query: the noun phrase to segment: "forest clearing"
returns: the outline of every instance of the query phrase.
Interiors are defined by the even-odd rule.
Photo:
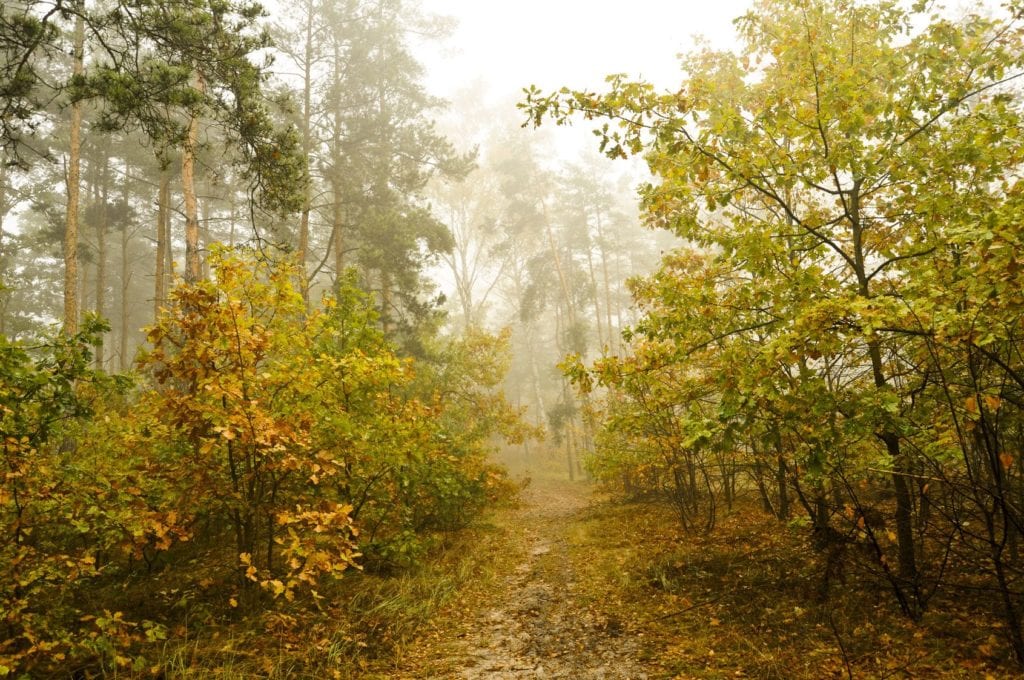
[[[0,678],[465,678],[1012,678],[1024,672],[1024,1],[982,0],[954,7],[924,0],[728,0],[703,6],[666,2],[660,22],[590,3],[493,5],[450,0],[10,0],[0,10]],[[656,79],[616,72],[572,86],[580,62],[650,58]],[[435,73],[445,58],[483,79],[451,71],[447,98]],[[676,36],[683,20],[715,31],[714,40]],[[676,49],[667,83],[656,51]]]

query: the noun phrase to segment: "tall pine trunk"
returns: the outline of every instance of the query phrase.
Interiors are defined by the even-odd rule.
[[[184,277],[187,282],[194,283],[202,279],[202,259],[200,251],[200,233],[195,182],[195,163],[199,131],[199,111],[193,111],[190,115],[188,130],[182,152],[182,185],[185,213],[185,270]],[[196,73],[195,88],[201,93],[205,92],[205,82],[201,74]]]
[[[158,205],[156,230],[157,234],[155,271],[154,320],[158,318],[162,307],[167,303],[167,282],[170,271],[167,263],[170,251],[169,230],[170,173],[166,170],[162,170],[160,178],[157,201]]]
[[[312,146],[311,137],[312,95],[313,25],[313,7],[308,5],[306,17],[303,74],[303,103],[301,137],[303,161],[306,165],[308,177],[309,158]],[[303,200],[300,216],[297,251],[300,276],[300,289],[305,303],[309,305],[309,281],[306,268],[309,244],[309,223],[311,207],[310,186],[307,184],[303,192]]]
[[[128,232],[125,228],[122,233],[121,244],[121,300],[119,346],[119,371],[125,371],[128,366],[128,343],[129,327],[128,323],[129,307],[129,292],[132,273],[129,265],[128,252]]]
[[[200,207],[202,218],[199,224],[200,228],[201,244],[202,249],[208,252],[212,241],[210,230],[211,218],[212,188],[209,182],[204,182],[204,195],[200,203]],[[203,279],[209,279],[209,264],[206,258],[202,258],[201,275]]]
[[[342,203],[341,136],[343,104],[341,100],[341,74],[344,70],[344,63],[339,45],[335,42],[333,49],[333,65],[334,72],[332,90],[334,108],[332,113],[334,118],[330,149],[331,159],[332,209],[332,233],[334,248],[335,292],[339,295],[344,269],[344,232]]]
[[[585,245],[588,268],[588,273],[591,291],[591,300],[593,305],[597,332],[598,336],[598,344],[601,349],[606,345],[606,339],[610,345],[610,326],[607,336],[604,330],[599,298],[600,298],[592,247],[589,242]]]
[[[75,335],[78,331],[78,239],[80,188],[82,105],[79,100],[72,104],[69,137],[69,150],[67,174],[67,191],[68,195],[63,249],[64,263],[64,310],[63,329],[66,335]],[[84,72],[84,21],[80,13],[75,18],[73,45],[73,72],[75,76],[82,76]],[[81,10],[80,2],[77,9]]]
[[[605,241],[601,211],[599,209],[596,216],[597,236],[597,242],[600,253],[603,281],[608,342],[612,352],[617,352],[619,348],[618,335],[613,331],[612,318],[612,301],[608,263],[608,255]]]
[[[4,229],[4,222],[6,215],[10,209],[7,182],[7,169],[5,165],[0,162],[0,258],[3,253]],[[6,336],[7,303],[9,298],[6,290],[4,290],[2,285],[7,276],[6,266],[0,269],[0,335]]]
[[[128,166],[126,161],[125,169],[126,169],[122,192],[122,201],[124,221],[122,225],[121,242],[121,299],[119,345],[119,362],[118,369],[123,372],[127,370],[129,365],[128,355],[129,317],[129,293],[131,277],[133,273],[130,268],[128,248],[129,244],[128,218],[129,210]]]
[[[381,329],[386,337],[391,331],[393,326],[391,317],[392,305],[392,283],[389,273],[382,269],[379,271],[380,281],[381,310],[380,319]]]
[[[95,292],[95,314],[100,318],[105,318],[106,314],[107,268],[107,250],[106,237],[108,229],[109,163],[109,153],[104,153],[100,159],[101,165],[92,175],[94,179],[98,179],[98,190],[96,194],[99,208],[95,227],[97,240]],[[94,361],[97,368],[102,370],[105,360],[104,335],[100,334],[95,349]]]

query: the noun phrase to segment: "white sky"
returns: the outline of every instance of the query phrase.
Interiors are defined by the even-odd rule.
[[[704,35],[714,47],[727,48],[734,44],[732,20],[746,12],[752,5],[752,0],[421,0],[426,14],[455,17],[459,24],[453,36],[439,46],[428,47],[420,54],[428,71],[427,85],[434,94],[449,97],[467,83],[482,78],[491,83],[497,96],[509,96],[532,83],[545,90],[566,86],[576,88],[600,86],[606,74],[622,73],[643,78],[667,89],[678,84],[676,55],[693,48],[693,35]],[[946,0],[945,4],[954,14],[963,9],[997,9],[1003,0]]]
[[[424,13],[452,17],[459,22],[453,34],[441,43],[420,44],[416,52],[428,72],[425,81],[428,91],[453,102],[452,118],[461,119],[457,106],[474,106],[459,94],[478,83],[485,83],[489,104],[519,101],[522,88],[534,84],[545,92],[563,87],[604,89],[604,77],[615,72],[640,77],[664,89],[676,88],[681,82],[677,55],[692,50],[696,34],[702,35],[715,47],[729,48],[734,42],[733,19],[746,11],[752,0],[421,0]],[[587,151],[595,155],[596,144],[588,123],[569,127],[543,126],[550,152],[563,161],[574,162]],[[632,177],[627,183],[635,185],[644,174],[640,160],[629,163],[604,159],[609,175]],[[450,296],[452,285],[443,267],[432,272],[436,282]],[[513,121],[524,121],[525,116],[512,112]]]
[[[675,88],[680,82],[677,55],[694,48],[694,35],[701,35],[715,47],[728,48],[736,43],[732,20],[749,10],[753,0],[420,0],[425,13],[456,18],[458,25],[453,35],[442,43],[422,44],[417,52],[427,70],[426,84],[429,91],[448,100],[456,100],[457,92],[478,81],[487,84],[490,101],[520,100],[521,89],[533,83],[545,92],[562,87],[603,89],[604,77],[615,72],[642,78],[663,89]],[[997,9],[1003,0],[949,0],[945,3],[954,14],[963,9]],[[594,139],[579,126],[577,136],[590,142]]]
[[[750,8],[751,0],[549,0],[421,0],[425,13],[453,17],[459,22],[453,35],[440,44],[421,46],[419,54],[427,71],[426,85],[432,93],[450,100],[470,84],[480,80],[488,86],[489,99],[501,101],[516,99],[523,88],[533,83],[545,91],[562,87],[603,89],[604,76],[617,72],[643,78],[666,90],[680,84],[677,55],[693,48],[693,35],[704,35],[715,47],[729,47],[734,39],[732,20]],[[594,140],[582,127],[576,130],[590,143]]]

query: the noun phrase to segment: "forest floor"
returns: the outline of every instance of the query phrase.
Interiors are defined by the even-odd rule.
[[[953,600],[934,603],[933,610],[917,626],[901,617],[887,594],[853,571],[844,575],[839,591],[822,598],[821,567],[800,525],[769,532],[750,517],[761,512],[754,506],[738,508],[721,519],[715,533],[706,537],[683,537],[664,505],[614,502],[589,485],[548,479],[527,486],[518,505],[499,511],[473,550],[485,567],[442,606],[416,636],[364,670],[367,678],[443,678],[457,680],[540,678],[618,679],[693,678],[979,678],[988,679],[1020,677],[1009,662],[998,622],[973,606]]]
[[[638,680],[754,678],[780,680],[947,678],[993,680],[1024,677],[1012,663],[994,604],[977,599],[982,595],[950,592],[934,597],[922,621],[915,624],[903,617],[878,577],[852,563],[823,588],[824,557],[810,545],[810,531],[798,518],[783,524],[765,514],[754,499],[742,500],[730,511],[721,510],[715,530],[706,536],[687,536],[665,504],[614,500],[591,485],[560,480],[549,474],[525,486],[518,501],[501,505],[474,526],[454,534],[417,568],[391,575],[369,574],[347,579],[316,616],[304,609],[267,615],[264,627],[241,621],[232,629],[207,631],[195,645],[181,648],[163,664],[169,678],[334,678],[340,680],[492,680],[536,678]]]
[[[579,524],[593,498],[589,487],[578,483],[549,481],[529,486],[523,491],[520,504],[500,519],[499,530],[508,532],[510,557],[488,583],[479,585],[463,600],[441,614],[419,646],[410,649],[397,673],[401,677],[443,677],[469,680],[511,678],[639,679],[648,677],[639,658],[639,642],[615,615],[601,605],[604,597],[614,596],[615,592],[602,592],[584,581],[588,575],[577,567],[574,552],[581,538]]]

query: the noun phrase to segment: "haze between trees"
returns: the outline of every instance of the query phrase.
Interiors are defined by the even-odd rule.
[[[652,258],[656,242],[632,235],[630,214],[613,184],[585,166],[552,173],[525,138],[481,125],[482,148],[462,152],[430,122],[441,103],[424,93],[405,39],[409,31],[443,35],[441,24],[394,0],[299,3],[274,27],[249,3],[196,2],[47,3],[34,1],[2,8],[0,216],[17,210],[18,232],[6,234],[0,375],[5,474],[0,491],[0,600],[5,630],[0,646],[0,675],[125,672],[160,675],[189,641],[186,620],[215,636],[235,623],[288,632],[326,606],[358,618],[375,607],[358,598],[360,583],[406,574],[443,556],[443,547],[514,489],[488,458],[500,441],[534,463],[556,451],[570,476],[586,474],[625,496],[667,502],[682,532],[713,536],[722,517],[755,517],[763,539],[805,530],[817,554],[825,603],[856,569],[866,589],[883,585],[907,620],[927,625],[931,605],[957,594],[999,621],[1001,638],[985,655],[1024,664],[1021,606],[1022,461],[1021,106],[1018,81],[1024,70],[1020,2],[993,16],[949,17],[917,4],[764,0],[738,22],[744,45],[735,52],[695,51],[683,59],[682,85],[673,93],[613,75],[606,93],[527,90],[522,109],[533,123],[597,120],[600,149],[613,158],[642,153],[656,179],[640,190],[645,222],[685,241],[664,255],[654,274],[624,283]],[[338,673],[353,671],[366,642],[341,625],[325,637]],[[446,330],[442,298],[422,276],[439,259],[452,269],[458,303]],[[861,667],[842,644],[843,615],[826,608],[848,676]],[[299,88],[269,78],[268,50],[299,74]],[[117,350],[105,320],[117,300]],[[181,280],[175,278],[174,252],[185,255]],[[44,327],[62,315],[61,333]],[[505,330],[480,330],[492,318]]]

